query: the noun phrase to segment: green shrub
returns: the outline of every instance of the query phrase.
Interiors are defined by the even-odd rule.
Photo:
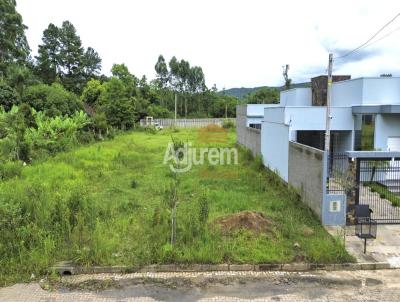
[[[0,107],[2,107],[7,111],[11,110],[11,108],[19,103],[19,98],[17,92],[12,88],[6,84],[0,81]]]
[[[10,111],[6,112],[0,106],[0,159],[7,160],[17,160],[30,161],[30,153],[31,147],[29,143],[25,139],[26,127],[25,122],[25,118],[21,112],[20,114],[18,107],[14,106]]]
[[[235,123],[231,120],[224,120],[222,124],[222,127],[226,129],[231,129],[235,128]]]
[[[201,226],[204,227],[205,227],[206,224],[208,219],[209,213],[209,203],[206,195],[203,193],[199,200],[199,221]]]
[[[28,87],[25,92],[23,97],[23,101],[28,104],[37,111],[42,111],[48,116],[54,117],[60,115],[67,115],[72,116],[76,111],[84,109],[81,103],[76,95],[64,89],[62,85],[55,83],[51,85],[40,84]]]
[[[8,161],[3,163],[0,162],[0,180],[5,180],[13,178],[18,177],[21,175],[23,167],[23,163],[21,161],[17,161],[11,162],[12,161]]]
[[[262,155],[259,155],[259,154],[254,157],[254,164],[253,162],[255,169],[260,171],[265,169],[265,167],[263,161]]]
[[[78,142],[77,136],[79,131],[89,123],[89,120],[86,114],[82,112],[77,112],[71,117],[62,117],[58,116],[53,118],[46,117],[43,113],[39,112],[35,113],[35,118],[38,129],[32,128],[28,129],[25,135],[25,139],[32,147],[32,152],[35,152],[34,156],[39,157],[44,154],[54,154],[58,152],[68,150]]]
[[[135,189],[136,187],[137,189],[138,183],[134,178],[131,182],[131,188]]]
[[[147,114],[148,116],[152,116],[154,118],[171,118],[173,117],[173,113],[167,109],[159,105],[156,105],[152,104],[148,106],[147,110]]]
[[[103,92],[104,91],[104,87],[99,80],[93,79],[91,79],[91,80],[87,82],[86,86],[83,91],[81,96],[81,100],[92,106],[98,103],[100,96]]]

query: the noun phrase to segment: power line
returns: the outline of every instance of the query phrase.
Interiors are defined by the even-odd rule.
[[[365,42],[356,48],[345,54],[341,56],[334,58],[336,59],[340,59],[344,58],[361,49],[368,46],[367,44],[370,42],[380,33],[389,25],[400,16],[400,13],[397,14],[397,15],[388,22],[382,27],[370,38]]]
[[[399,27],[395,29],[382,37],[377,40],[374,41],[368,44],[364,47],[363,48],[369,47],[370,46],[376,43],[377,43],[382,40],[386,38],[399,30],[400,30],[400,27]]]

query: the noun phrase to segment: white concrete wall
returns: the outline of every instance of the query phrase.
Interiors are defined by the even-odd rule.
[[[261,124],[263,120],[263,117],[247,117],[246,120],[246,125],[248,128],[250,124]]]
[[[375,130],[374,145],[375,149],[383,151],[387,151],[388,148],[387,143],[389,137],[400,137],[400,114],[377,114],[375,122]]]
[[[386,78],[380,77],[378,78],[361,78],[333,83],[332,88],[332,106],[337,106],[368,105],[397,104],[400,104],[400,78],[393,77],[391,78]]]
[[[268,167],[272,170],[277,172],[286,182],[288,181],[289,139],[289,127],[281,123],[267,122],[264,121],[262,125],[261,138],[261,151],[263,158],[264,165]]]
[[[280,123],[284,123],[285,119],[285,108],[283,107],[277,107],[275,108],[265,108],[264,111],[264,122]]]
[[[267,108],[275,108],[279,106],[278,104],[247,104],[246,107],[246,113],[247,119],[246,124],[247,128],[250,124],[261,124],[264,116],[264,109]]]
[[[332,83],[332,96],[331,100],[332,106],[337,107],[346,106],[359,105],[362,103],[363,87],[363,78],[348,80]]]
[[[326,126],[326,107],[314,106],[316,107],[287,107],[285,110],[285,124],[290,125],[290,130],[325,130]],[[332,108],[331,113],[332,117],[331,124],[331,130],[353,130],[354,124],[351,108],[340,107],[338,108]]]
[[[280,105],[278,104],[247,104],[247,116],[250,117],[259,117],[264,115],[264,108],[271,107],[277,107]]]
[[[282,91],[280,93],[280,105],[283,106],[311,106],[312,104],[312,97],[311,88],[295,88],[290,90]]]
[[[400,78],[364,78],[363,93],[363,105],[386,104],[400,104]]]

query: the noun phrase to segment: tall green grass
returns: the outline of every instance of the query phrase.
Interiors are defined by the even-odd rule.
[[[37,276],[45,273],[48,267],[61,260],[73,260],[83,265],[128,265],[134,267],[157,263],[265,263],[290,262],[299,256],[309,262],[342,262],[351,260],[340,242],[329,236],[309,209],[302,204],[295,193],[287,188],[273,173],[261,168],[259,159],[254,160],[243,150],[239,150],[239,165],[211,166],[207,164],[178,175],[177,237],[175,246],[170,245],[171,223],[171,211],[166,204],[173,175],[163,161],[165,149],[172,138],[197,145],[198,130],[165,130],[156,133],[138,132],[119,135],[113,140],[82,147],[24,167],[14,176],[0,183],[0,284],[28,279],[32,273]],[[224,237],[210,225],[215,218],[245,210],[262,211],[272,222],[272,233],[259,235],[243,230]],[[235,147],[235,132],[229,132],[229,141],[223,144],[209,143],[213,146]],[[293,247],[295,242],[300,243],[300,250]]]

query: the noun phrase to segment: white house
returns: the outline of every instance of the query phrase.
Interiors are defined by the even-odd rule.
[[[380,77],[376,78],[364,78],[350,79],[334,82],[332,86],[331,135],[332,152],[339,152],[365,150],[400,151],[400,78],[390,77]],[[313,78],[311,88],[297,88],[281,92],[279,106],[265,106],[264,111],[264,116],[261,122],[261,151],[263,159],[265,165],[278,172],[284,180],[288,182],[288,162],[289,142],[293,141],[319,149],[324,149],[324,136],[326,128],[326,90],[319,91],[327,79],[325,76]],[[255,124],[255,119],[250,121]],[[249,107],[247,111],[253,111]]]

